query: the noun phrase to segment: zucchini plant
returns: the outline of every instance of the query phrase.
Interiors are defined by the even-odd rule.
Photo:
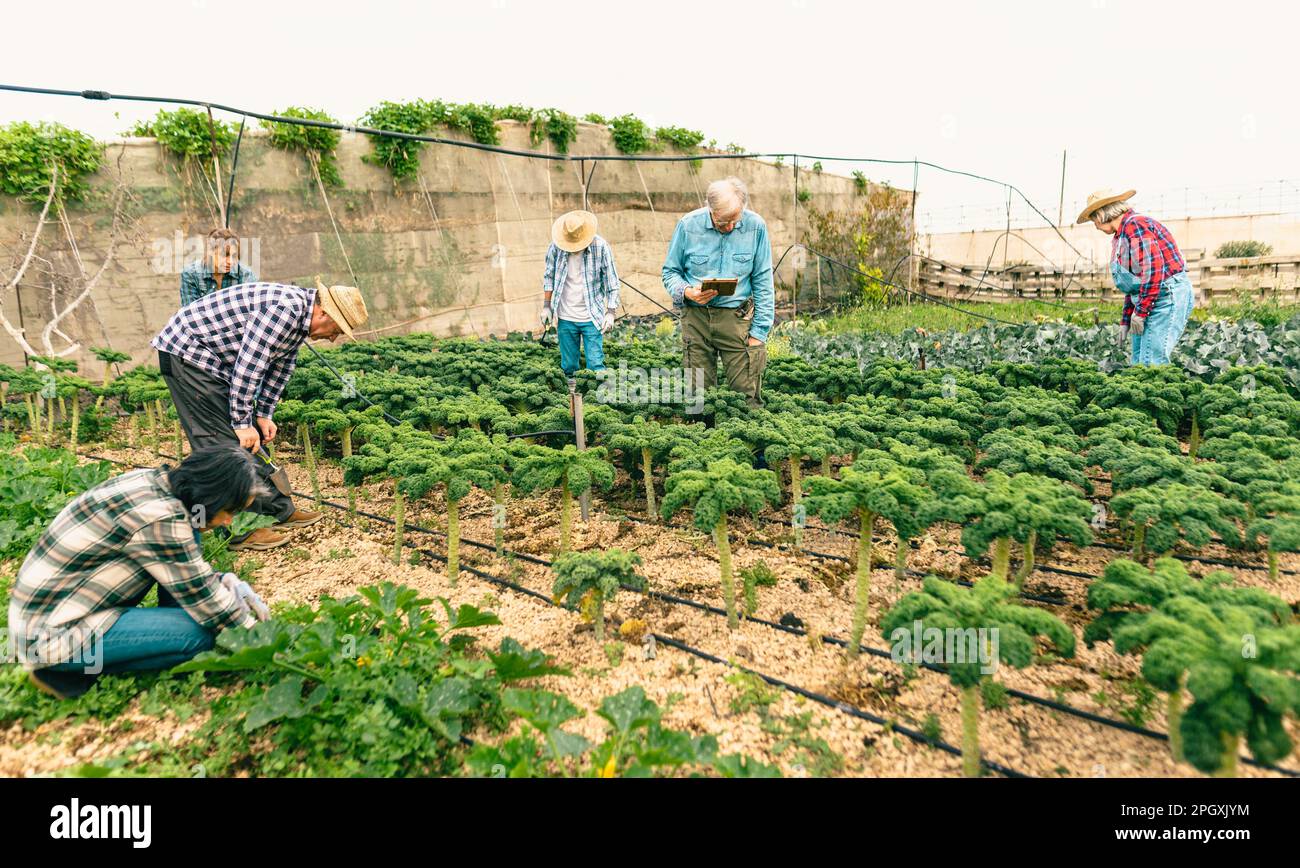
[[[605,638],[605,604],[614,598],[621,589],[644,590],[646,580],[635,571],[642,561],[639,555],[614,548],[601,552],[571,552],[563,554],[554,561],[552,568],[556,576],[552,592],[555,601],[563,599],[570,608],[576,608],[585,600],[589,600],[592,608],[595,637],[598,643],[603,643]]]
[[[806,501],[807,511],[835,524],[851,516],[858,519],[858,533],[855,604],[848,650],[850,660],[857,656],[867,620],[872,562],[872,535],[876,517],[882,515],[897,521],[898,547],[905,548],[909,538],[923,522],[917,517],[926,504],[927,492],[922,486],[915,484],[904,469],[880,459],[871,459],[862,466],[856,463],[843,469],[839,479],[821,476],[808,479],[809,496]]]
[[[527,492],[547,491],[559,488],[561,495],[559,552],[568,552],[571,548],[571,518],[573,497],[588,491],[594,486],[606,491],[612,486],[615,478],[614,468],[607,459],[604,447],[596,446],[583,451],[570,444],[558,449],[542,446],[535,446],[520,455],[513,466],[512,483],[516,489]]]
[[[929,576],[924,580],[922,590],[908,593],[880,619],[882,635],[893,643],[896,652],[902,640],[937,629],[940,636],[956,636],[954,658],[941,661],[961,698],[963,773],[970,778],[980,774],[981,758],[979,723],[981,701],[980,684],[994,673],[982,671],[1002,663],[1022,669],[1034,661],[1038,636],[1047,640],[1060,657],[1073,657],[1076,637],[1066,624],[1046,611],[1015,603],[1016,589],[999,576],[991,575],[981,578],[969,589]],[[909,656],[915,663],[923,649],[912,647]]]
[[[665,481],[665,494],[660,513],[666,521],[688,505],[692,507],[694,524],[699,530],[712,533],[718,548],[721,580],[729,628],[735,630],[739,627],[727,519],[728,513],[744,509],[755,515],[767,505],[778,506],[781,499],[780,487],[776,474],[769,470],[759,470],[725,458],[713,462],[704,470],[683,470],[670,474]]]

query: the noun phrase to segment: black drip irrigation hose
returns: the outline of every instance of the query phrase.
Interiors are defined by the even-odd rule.
[[[785,550],[818,558],[852,564],[854,559],[844,556],[815,550],[729,534],[729,539],[773,550]],[[691,526],[652,521],[642,517],[624,513],[622,517],[628,520],[677,530],[696,529]],[[1019,596],[1024,599],[1049,605],[1063,606],[1069,603],[1057,597],[1050,597],[1020,591]],[[945,576],[945,580],[966,588],[974,587],[973,583],[959,577]],[[916,578],[924,578],[929,574],[905,567],[904,574]]]
[[[659,634],[654,634],[657,642],[673,645],[710,661],[732,665],[767,682],[836,708],[846,713],[907,734],[905,728],[852,706],[820,695],[759,672],[724,661]],[[1088,721],[1145,737],[1168,741],[1167,734],[1096,714],[1070,705],[1012,688],[1006,688],[1007,694],[1024,701]],[[622,584],[622,589],[666,602],[724,617],[728,615],[725,609],[660,591],[640,589]],[[791,635],[807,637],[807,630],[742,614],[744,620]],[[506,580],[497,578],[462,564],[461,568],[481,577],[500,582],[555,605],[547,595]],[[346,504],[320,499],[318,503],[391,525],[396,523],[390,518],[362,510],[350,510]],[[504,550],[509,557],[543,566],[551,566],[552,561],[526,553]],[[1242,757],[1247,764],[1293,777],[1300,777],[1300,771],[1294,771]],[[889,651],[859,644],[859,650],[872,656],[893,661],[893,656]],[[405,529],[433,536],[446,537],[445,532],[406,522]],[[848,648],[848,641],[835,636],[819,635],[819,639],[825,644]],[[460,542],[471,547],[495,551],[495,545],[462,537]],[[1027,776],[982,760],[992,770],[1014,777]],[[947,750],[941,744],[916,731],[911,731],[918,737],[913,739]],[[946,675],[948,670],[936,664],[921,662],[920,667]],[[446,563],[446,556],[413,547],[411,548]],[[1021,597],[1059,604],[1056,600],[1022,593]],[[774,544],[745,538],[744,543],[777,548]],[[652,523],[635,516],[625,515],[621,517],[641,523]],[[686,529],[679,525],[661,524],[663,528]],[[306,493],[294,492],[299,498],[314,499]],[[904,572],[919,577],[926,575],[910,569]],[[971,583],[958,579],[957,583],[970,588]],[[833,554],[825,557],[847,560]]]
[[[619,281],[621,286],[625,286],[631,289],[639,295],[656,305],[662,311],[675,319],[679,319],[681,315],[676,312],[665,307],[655,299],[639,289],[624,278],[620,276]]]
[[[1013,688],[1005,688],[1008,694],[1023,701],[1108,727],[1145,737],[1168,741],[1167,734],[1096,714],[1070,705]],[[673,604],[724,617],[728,614],[723,608],[663,592],[622,585],[622,589]],[[554,605],[554,601],[542,593],[484,572],[462,562],[461,568],[476,576]],[[295,491],[294,495],[338,510],[393,526],[395,520],[372,512],[351,509],[347,505],[324,499],[317,501],[311,495]],[[742,619],[770,629],[800,637],[809,636],[808,630],[741,614]],[[1300,777],[1300,772],[1259,762],[1249,757],[1241,757],[1242,761],[1250,765],[1292,777]],[[811,697],[815,695],[777,679],[737,666],[769,683]],[[504,550],[509,557],[543,566],[551,566],[552,561],[526,553]],[[404,523],[405,530],[446,538],[445,532],[412,523]],[[859,645],[859,651],[878,658],[893,660],[891,652],[865,645]],[[87,459],[107,461],[114,464],[142,469],[147,467],[102,456],[78,453]],[[495,545],[462,537],[459,542],[470,547],[495,551]],[[848,649],[848,641],[834,636],[818,635],[821,642]],[[446,564],[446,556],[411,545],[411,549]],[[920,662],[919,667],[942,674],[947,674],[946,669],[937,664]],[[867,720],[889,726],[889,722],[876,719],[865,712],[861,712]],[[672,644],[677,641],[655,633],[656,641]],[[826,704],[839,708],[842,703],[824,697]],[[628,519],[644,523],[649,523],[640,517],[624,515]],[[705,659],[718,660],[703,652],[697,653]],[[752,544],[767,545],[763,541],[743,540]],[[849,705],[854,711],[839,710],[852,714],[861,710]],[[920,734],[924,743],[933,744],[928,738]],[[910,575],[922,575],[914,570],[907,570]],[[683,526],[660,525],[679,529]],[[166,459],[174,456],[160,455]]]
[[[927,745],[956,756],[963,755],[960,749],[940,739],[930,737],[918,731],[870,713],[848,703],[834,699],[751,669],[731,663],[706,652],[700,651],[672,638],[654,634],[657,642],[690,653],[707,661],[722,665],[729,666],[761,679],[767,683],[833,708],[846,714],[881,726],[892,732],[896,732],[915,742]],[[1032,776],[980,756],[981,766],[1009,778],[1027,778]]]

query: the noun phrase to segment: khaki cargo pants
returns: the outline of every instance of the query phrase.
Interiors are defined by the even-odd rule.
[[[748,306],[750,312],[747,317],[737,316],[737,309],[687,305],[684,309],[681,325],[683,345],[683,364],[689,375],[692,369],[703,369],[703,385],[706,389],[717,385],[717,357],[721,355],[729,387],[746,395],[749,405],[753,407],[762,407],[761,391],[762,377],[767,361],[766,344],[748,346],[748,336],[752,321],[752,305]]]

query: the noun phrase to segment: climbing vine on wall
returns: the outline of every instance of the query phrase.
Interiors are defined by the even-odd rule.
[[[33,203],[43,202],[48,194],[54,167],[57,166],[56,198],[63,200],[80,200],[86,192],[85,178],[99,169],[102,161],[103,147],[86,134],[57,123],[31,123],[19,121],[0,128],[0,192]]]
[[[287,150],[301,151],[317,165],[323,184],[338,188],[344,184],[337,168],[334,152],[341,138],[339,131],[327,128],[277,122],[264,122],[263,126],[269,131],[272,145]],[[323,110],[292,106],[275,112],[277,116],[332,122],[338,122]]]
[[[183,107],[174,110],[161,110],[152,119],[138,122],[125,134],[130,136],[153,137],[168,150],[182,158],[205,159],[213,154],[222,155],[229,151],[236,139],[236,126],[211,117],[204,111]]]

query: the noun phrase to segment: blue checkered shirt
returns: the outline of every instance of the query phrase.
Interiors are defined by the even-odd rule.
[[[600,327],[608,312],[614,312],[619,306],[620,279],[616,270],[611,246],[600,236],[596,235],[590,245],[579,254],[570,254],[551,243],[546,255],[543,279],[543,291],[553,293],[552,301],[558,317],[562,292],[567,276],[567,269],[573,264],[575,257],[579,257],[585,281],[588,307],[592,323]]]
[[[283,284],[254,283],[234,286],[206,296],[176,312],[151,343],[154,348],[172,354],[230,384],[229,408],[232,428],[252,427],[254,417],[271,418],[296,364],[298,350],[308,337],[316,289]]]

